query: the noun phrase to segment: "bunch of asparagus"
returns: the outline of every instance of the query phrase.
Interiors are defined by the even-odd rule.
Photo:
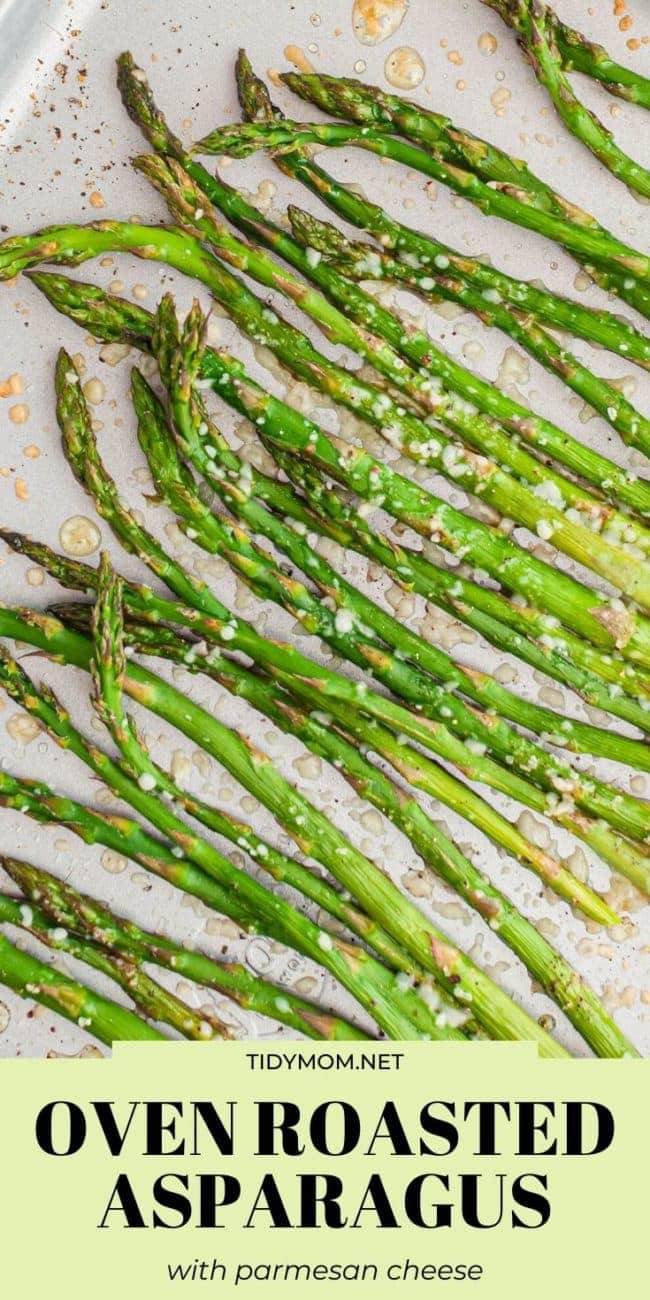
[[[283,121],[243,54],[237,63],[240,98],[252,125],[213,132],[200,146],[221,153],[273,145],[280,165],[381,241],[376,250],[291,207],[291,235],[197,163],[168,129],[141,71],[126,54],[118,62],[124,104],[157,152],[134,163],[166,198],[175,228],[111,222],[52,228],[0,244],[0,279],[49,261],[71,265],[116,249],[159,260],[202,283],[247,337],[268,347],[290,373],[371,424],[405,458],[430,467],[491,508],[493,524],[459,510],[364,449],[331,434],[256,383],[235,356],[205,346],[206,321],[197,303],[181,329],[169,295],[155,314],[66,276],[29,272],[52,303],[98,338],[134,345],[156,358],[164,403],[137,368],[131,374],[138,435],[158,492],[190,542],[223,559],[260,600],[277,603],[363,675],[351,677],[257,631],[165,551],[127,505],[102,462],[72,359],[62,350],[56,368],[57,413],[68,463],[121,544],[167,586],[169,597],[121,579],[105,555],[97,571],[5,529],[7,544],[40,564],[67,589],[93,594],[95,603],[60,603],[48,613],[0,608],[0,633],[91,673],[94,705],[118,750],[117,762],[83,737],[47,686],[37,686],[6,653],[0,660],[1,687],[159,833],[159,840],[135,820],[106,818],[37,784],[0,774],[0,803],[112,847],[233,920],[243,932],[265,934],[327,970],[367,1015],[364,1027],[130,922],[30,864],[3,860],[23,899],[0,894],[0,920],[76,958],[118,984],[135,1008],[108,1001],[1,939],[0,980],[84,1023],[101,1039],[160,1035],[159,1024],[198,1040],[232,1034],[216,1013],[196,1014],[143,968],[166,967],[313,1038],[354,1038],[378,1031],[393,1038],[533,1038],[548,1057],[565,1051],[245,739],[130,656],[156,656],[217,682],[331,764],[407,836],[420,858],[470,905],[513,951],[598,1055],[619,1056],[635,1052],[598,999],[567,962],[445,833],[419,800],[418,790],[454,810],[593,922],[612,926],[619,919],[603,898],[474,790],[478,782],[549,818],[650,894],[649,813],[644,802],[572,764],[570,751],[617,760],[646,772],[650,652],[648,486],[468,371],[362,289],[359,280],[384,276],[460,301],[542,358],[640,450],[650,447],[650,422],[556,343],[545,327],[558,324],[648,366],[650,351],[644,335],[628,323],[509,279],[399,226],[312,163],[304,144],[354,142],[448,179],[486,209],[552,235],[586,261],[600,283],[644,309],[648,263],[506,156],[433,114],[364,86],[328,78],[290,78],[293,89],[364,126],[307,128]],[[397,581],[637,730],[629,735],[558,715],[462,665],[356,588],[323,553],[317,538],[331,540],[383,566]],[[125,694],[193,739],[271,812],[302,856],[288,856],[210,803],[187,793],[150,756],[124,706]],[[297,304],[331,341],[345,344],[373,368],[372,382],[337,365],[254,294],[234,269]],[[234,452],[205,406],[206,389],[252,421],[279,473],[263,473]],[[500,515],[541,537],[612,585],[609,596],[538,558],[497,525]],[[375,527],[368,512],[375,505],[464,562],[460,572]],[[192,822],[246,851],[257,874],[236,867]],[[263,883],[259,873],[289,888],[289,898]],[[317,904],[326,927],[304,911],[306,902]],[[232,234],[220,212],[247,237]]]

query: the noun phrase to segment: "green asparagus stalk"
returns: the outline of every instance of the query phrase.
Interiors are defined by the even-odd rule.
[[[647,256],[637,251],[607,232],[575,224],[540,208],[530,206],[507,191],[492,188],[473,173],[439,160],[434,154],[387,134],[385,129],[338,122],[307,123],[286,119],[281,122],[232,124],[215,129],[193,146],[193,152],[245,158],[262,149],[286,152],[309,145],[339,148],[352,145],[400,163],[447,186],[476,206],[486,215],[498,216],[550,238],[591,265],[600,263],[646,284],[650,282],[650,262]]]
[[[507,413],[509,428],[519,436],[532,425],[526,439],[543,447],[545,455],[553,454],[557,446],[566,460],[566,445],[574,440],[548,421],[535,420],[531,412],[506,398],[494,386],[472,374],[435,346],[424,332],[405,331],[403,322],[326,267],[315,275],[329,286],[329,299],[346,307],[345,312],[272,261],[266,254],[234,238],[218,219],[209,199],[177,162],[153,156],[137,159],[135,164],[164,195],[173,217],[196,230],[220,257],[297,302],[330,339],[353,348],[395,387],[485,456],[515,474],[527,489],[534,485],[540,496],[562,508],[572,507],[572,522],[586,523],[590,530],[649,548],[650,533],[628,517],[610,510],[583,488],[544,465],[504,431],[478,415],[477,408],[498,419]],[[316,352],[299,331],[271,315],[237,279],[213,271],[210,288],[242,330],[272,349],[289,369],[382,428],[397,430],[403,424],[403,439],[408,450],[417,434],[413,419],[384,394],[360,382]],[[585,369],[589,391],[601,411],[625,425],[630,437],[650,445],[650,424],[615,390],[597,380]],[[605,482],[611,486],[611,471],[616,479],[633,480],[629,494],[646,516],[650,510],[650,490],[647,485],[616,469],[610,464]],[[549,339],[549,347],[558,353],[561,372],[575,374],[579,363]],[[579,472],[585,459],[592,463],[588,450],[577,444],[580,452],[571,468]],[[429,445],[430,430],[420,423],[420,442]],[[317,230],[314,244],[303,238],[308,248],[320,248]],[[303,259],[313,280],[313,271],[306,251]],[[257,221],[258,232],[265,225],[261,213]],[[443,472],[446,445],[442,444]]]
[[[46,963],[42,962],[9,941],[5,935],[0,934],[0,983],[11,989],[21,997],[36,1001],[87,1031],[100,1041],[110,1046],[114,1041],[161,1041],[165,1036],[129,1009],[95,993],[82,984],[65,976]]]
[[[650,424],[618,390],[598,377],[555,340],[536,320],[516,307],[486,298],[484,292],[452,273],[448,258],[437,255],[434,266],[402,261],[375,246],[348,239],[331,223],[320,222],[309,213],[290,205],[288,210],[294,238],[323,256],[329,265],[356,280],[394,281],[411,289],[427,299],[439,300],[442,297],[460,304],[482,319],[482,323],[499,328],[556,375],[615,427],[625,443],[640,450],[650,447]],[[613,492],[607,468],[599,463],[604,458],[557,427],[552,422],[536,415],[493,384],[450,362],[454,389],[546,456],[549,456],[602,489],[603,481],[607,485],[604,495],[611,499]],[[633,494],[637,502],[647,487],[619,469],[615,478],[631,477],[635,486]],[[410,333],[402,349],[405,357],[412,348]],[[630,495],[625,485],[619,494],[622,501]],[[579,501],[579,488],[575,487],[574,504]]]
[[[330,934],[226,859],[215,847],[194,833],[151,788],[149,780],[134,781],[102,751],[86,743],[50,692],[38,692],[16,663],[4,658],[0,660],[0,683],[8,694],[42,722],[56,739],[94,770],[118,796],[126,800],[188,858],[243,903],[244,908],[256,916],[266,933],[318,962],[333,974],[390,1037],[418,1038],[424,1029],[426,1036],[459,1039],[460,1031],[448,1023],[444,1014],[434,1015],[422,997],[366,952]],[[217,721],[159,679],[130,663],[127,676],[127,688],[141,698],[141,687],[153,705],[155,693],[161,693],[184,714],[186,726],[195,714],[205,734],[207,723]],[[222,727],[233,751],[238,749],[250,774],[252,787],[256,775],[262,779],[270,763],[243,740]],[[331,828],[332,838],[338,838],[340,874],[346,875],[348,861],[386,879],[341,836]],[[93,664],[93,644],[69,631],[63,634],[73,662],[90,670]],[[286,796],[285,817],[293,819],[292,807],[312,807],[276,773],[265,779],[277,785]],[[33,636],[40,630],[43,645],[50,640],[56,620],[33,618],[29,625]],[[514,1033],[520,1014],[514,1007],[511,1013],[505,996],[502,1016],[496,1006],[496,1019],[511,1026]],[[441,979],[457,997],[449,974],[445,974],[439,961]],[[385,880],[384,890],[402,902],[399,891]],[[307,843],[309,831],[307,820],[297,829]],[[404,910],[421,917],[416,908],[404,903]],[[430,957],[428,970],[439,968]],[[522,1014],[521,1027],[529,1019]],[[157,681],[153,694],[149,689]]]
[[[129,858],[175,887],[202,901],[208,907],[230,917],[245,933],[261,933],[259,924],[236,896],[222,889],[213,878],[148,833],[139,823],[123,816],[115,817],[97,814],[65,797],[56,795],[41,782],[19,781],[0,771],[0,805],[21,812],[39,823],[64,825],[88,844],[101,843],[122,856]],[[223,991],[245,1008],[264,1014],[271,1014],[274,1019],[307,1036],[333,1040],[350,1037],[351,1027],[315,1004],[297,997],[284,988],[269,985],[242,966],[218,964],[218,970],[224,970]],[[418,975],[411,964],[405,969],[415,979]],[[219,976],[214,973],[215,987]]]
[[[44,942],[51,940],[56,946],[84,942],[94,951],[97,945],[115,961],[138,966],[150,962],[222,994],[245,1010],[252,1010],[273,1020],[283,1013],[283,1022],[314,1039],[365,1040],[369,1036],[346,1021],[323,1012],[321,1033],[318,1008],[288,992],[284,992],[251,973],[244,966],[217,962],[201,952],[183,946],[163,935],[144,931],[134,923],[118,916],[96,900],[79,892],[51,874],[30,864],[5,857],[1,859],[3,868],[18,885],[31,906],[32,916],[25,919],[33,933],[44,929]],[[205,1018],[192,1012],[192,1023],[196,1023],[196,1037],[210,1037],[205,1028]],[[232,1031],[222,1024],[220,1036],[233,1037]],[[15,900],[2,899],[0,917],[8,901],[15,905]]]
[[[30,933],[54,951],[65,952],[111,979],[131,997],[140,1014],[152,1021],[168,1025],[182,1036],[195,1041],[232,1038],[232,1033],[214,1013],[198,1013],[150,977],[143,968],[146,958],[132,951],[115,954],[95,941],[72,933],[60,922],[53,922],[38,904],[24,902],[0,892],[0,924],[10,924]],[[0,865],[13,877],[12,860],[1,856]]]
[[[157,790],[161,790],[176,806],[184,808],[193,818],[247,852],[254,862],[277,883],[288,885],[299,894],[317,904],[320,909],[344,925],[389,966],[407,973],[412,972],[412,964],[407,955],[378,924],[374,922],[344,895],[337,893],[327,881],[320,878],[299,862],[280,852],[261,838],[246,824],[231,818],[220,810],[183,790],[143,751],[135,734],[127,725],[118,738],[127,773],[133,775],[134,765],[145,771]],[[619,919],[610,909],[606,909],[598,897],[594,896],[596,900],[591,913],[594,919],[615,925]],[[85,631],[90,629],[85,617],[87,607],[81,607],[81,620],[71,623],[68,616],[67,626],[76,626]],[[184,649],[189,661],[192,648],[186,645]],[[164,637],[164,630],[158,627],[157,635]]]
[[[583,986],[573,970],[497,888],[448,839],[411,794],[396,785],[344,736],[349,730],[375,753],[387,754],[379,739],[384,730],[337,705],[336,713],[339,729],[332,729],[330,717],[323,719],[317,708],[308,712],[281,688],[213,650],[209,656],[188,657],[186,642],[175,633],[141,624],[129,624],[126,641],[139,651],[163,655],[193,671],[205,673],[245,700],[289,734],[299,737],[314,753],[336,765],[357,792],[372,803],[406,834],[426,863],[476,909],[524,963],[598,1054],[611,1054],[614,1040],[621,1037],[591,992]],[[318,695],[301,682],[299,692],[308,703],[318,705]],[[388,753],[395,753],[394,737],[386,733]],[[411,780],[410,758],[406,774],[402,757],[400,770]],[[414,761],[423,770],[419,754]],[[624,1045],[619,1040],[615,1055]]]
[[[316,529],[382,563],[427,598],[452,600],[455,614],[474,627],[473,618],[489,620],[477,628],[503,649],[509,650],[582,693],[588,701],[644,728],[643,717],[627,715],[625,696],[643,701],[650,693],[650,682],[640,670],[616,656],[601,652],[559,626],[558,621],[528,605],[511,603],[502,595],[433,565],[421,554],[385,538],[378,540],[359,512],[345,506],[299,460],[281,455],[277,448],[273,451],[291,477],[300,479],[301,488],[315,479],[319,487],[309,490],[310,504],[315,503],[315,514],[305,507],[293,490],[250,467],[251,490],[283,517],[294,520],[301,528]],[[139,307],[91,285],[73,281],[61,275],[34,272],[31,276],[55,307],[101,338],[126,343],[151,351],[154,317]],[[4,532],[6,542],[45,567],[65,585],[82,590],[74,576],[75,566],[20,535]],[[213,424],[209,435],[229,473],[240,474],[238,461]],[[614,687],[610,693],[602,682]],[[61,575],[66,565],[67,578]]]
[[[576,70],[604,84],[608,93],[650,109],[650,80],[637,71],[617,63],[600,44],[590,41],[581,33],[565,24],[548,5],[545,16],[547,30],[552,34],[554,45],[560,55],[564,72]]]
[[[645,198],[650,198],[650,172],[625,153],[597,116],[579,100],[563,70],[563,58],[555,44],[553,14],[549,18],[544,0],[482,0],[492,9],[516,32],[519,44],[540,82],[546,90],[557,112],[567,129],[598,158],[609,171],[631,189]]]

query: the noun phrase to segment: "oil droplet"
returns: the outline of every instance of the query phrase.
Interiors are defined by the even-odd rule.
[[[101,361],[112,368],[129,355],[131,349],[128,344],[113,342],[104,345],[101,349],[99,355]]]
[[[85,516],[75,515],[66,520],[61,526],[59,533],[59,540],[62,548],[66,554],[77,557],[87,556],[97,550],[101,542],[101,533],[96,524]]]
[[[413,47],[398,47],[389,54],[386,60],[384,70],[387,81],[393,86],[400,89],[413,89],[421,83],[425,73],[425,65],[419,53]]]
[[[311,73],[315,71],[313,64],[307,57],[302,48],[296,45],[287,45],[284,49],[284,55],[287,60],[294,65],[299,72],[304,73]]]
[[[24,745],[31,743],[41,731],[41,726],[38,720],[25,713],[19,713],[11,716],[6,723],[6,730],[12,739]]]
[[[355,0],[352,11],[352,23],[354,34],[361,43],[372,45],[380,43],[390,37],[402,23],[408,8],[408,0]]]
[[[84,395],[89,403],[93,405],[97,405],[101,403],[105,395],[105,387],[102,381],[96,377],[93,377],[84,385],[83,390]]]
[[[30,411],[28,405],[24,403],[18,403],[9,408],[9,418],[13,424],[24,424],[28,420]]]
[[[24,391],[24,380],[20,374],[14,372],[7,380],[0,382],[0,397],[5,398],[11,396],[20,396]]]
[[[487,55],[491,55],[495,53],[498,47],[497,38],[490,32],[486,31],[479,36],[478,43],[478,48],[481,53]]]
[[[511,98],[511,92],[505,87],[500,87],[491,94],[490,101],[497,116],[505,116],[505,114]]]
[[[103,869],[109,873],[114,874],[118,874],[125,870],[128,861],[122,855],[115,851],[110,849],[105,849],[102,854],[100,859]]]

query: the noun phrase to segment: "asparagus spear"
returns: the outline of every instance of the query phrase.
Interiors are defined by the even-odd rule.
[[[146,958],[131,951],[116,954],[95,941],[72,933],[60,922],[53,922],[42,908],[34,903],[27,903],[0,892],[0,924],[10,924],[30,933],[54,951],[65,952],[113,980],[131,997],[140,1014],[153,1021],[168,1025],[184,1037],[196,1041],[231,1038],[232,1034],[216,1015],[196,1012],[149,976],[143,968]],[[8,874],[13,875],[11,859],[1,856],[0,864]]]
[[[262,149],[286,152],[309,145],[338,148],[353,145],[385,158],[394,160],[447,186],[476,206],[487,215],[498,216],[550,238],[591,265],[598,263],[645,283],[650,283],[650,259],[603,229],[595,230],[563,219],[546,210],[530,206],[505,190],[492,188],[474,173],[441,161],[432,153],[386,133],[386,128],[364,127],[341,122],[309,123],[284,119],[270,123],[234,123],[215,129],[193,146],[193,152],[245,158]]]
[[[17,884],[31,905],[28,928],[39,935],[42,928],[45,942],[51,941],[55,946],[82,942],[94,950],[100,944],[102,952],[110,954],[112,961],[138,966],[150,962],[223,994],[241,1007],[277,1020],[281,1012],[283,1022],[308,1037],[317,1039],[362,1040],[368,1037],[363,1031],[292,994],[276,988],[242,966],[215,961],[203,953],[183,946],[163,935],[144,931],[134,923],[119,917],[105,906],[52,875],[25,862],[4,857],[0,860],[4,869]],[[197,1031],[194,1036],[201,1038],[213,1036],[205,1030],[205,1017],[191,1013]],[[220,1036],[232,1037],[232,1031],[222,1024]],[[0,905],[0,917],[9,900],[14,907],[16,901],[3,899]]]
[[[650,109],[650,79],[635,70],[616,63],[600,44],[590,41],[581,33],[566,25],[550,7],[546,6],[545,20],[547,29],[561,58],[564,71],[576,70],[603,83],[608,93]]]
[[[345,738],[349,730],[375,753],[386,753],[379,737],[386,731],[336,705],[337,728],[332,727],[330,718],[323,719],[317,707],[309,713],[279,686],[214,651],[208,656],[188,656],[187,643],[174,632],[141,624],[127,624],[127,642],[140,652],[160,654],[196,673],[202,671],[242,698],[288,733],[299,737],[313,752],[337,766],[359,794],[375,805],[407,835],[427,865],[453,887],[489,924],[512,949],[599,1055],[616,1053],[624,1044],[613,1045],[619,1034],[591,992],[583,986],[573,970],[497,888],[447,838],[414,797],[400,788]],[[310,705],[318,704],[318,694],[300,682],[299,693]],[[406,775],[410,781],[416,770],[410,763],[415,751],[410,751]],[[388,753],[395,753],[394,738],[386,733]],[[417,754],[413,761],[422,773],[426,765]]]
[[[444,718],[455,720],[461,703],[447,693],[433,689],[417,694],[418,679],[414,682],[405,665],[370,646],[367,650],[351,628],[340,636],[344,652],[393,686],[397,682],[404,693],[414,689],[418,702],[429,712],[438,708],[442,720],[434,725],[364,688],[361,702],[358,686],[312,662],[289,645],[279,647],[256,634],[248,624],[233,617],[214,596],[175,565],[131,515],[101,465],[83,401],[76,386],[68,381],[69,369],[64,359],[58,366],[59,420],[63,431],[66,454],[81,482],[90,490],[101,513],[107,517],[125,547],[132,550],[180,596],[211,615],[210,640],[220,637],[279,673],[296,674],[318,682],[321,689],[388,720],[398,730],[437,750],[461,767],[523,802],[540,807],[540,796],[527,779],[515,775],[508,766],[499,768],[483,753],[471,752],[448,731]],[[541,810],[564,816],[567,802],[558,799],[557,790],[571,791],[572,797],[608,820],[646,830],[642,805],[593,781],[580,783],[573,771],[553,762],[545,751],[537,750],[519,763],[527,774],[531,766],[541,768],[533,779],[546,782],[549,793],[541,798]],[[482,730],[478,716],[461,708],[458,729],[478,740],[480,749],[494,745],[495,719],[489,718]],[[526,742],[514,732],[505,749],[509,764],[517,765],[516,748]],[[272,583],[271,594],[275,600],[298,588],[295,583]],[[616,838],[608,848],[608,858],[623,870],[627,861],[620,861]],[[250,582],[255,570],[256,556],[245,555],[244,573]],[[198,517],[192,514],[195,536],[207,510],[200,505]],[[191,500],[187,484],[182,494],[185,501]],[[583,819],[578,817],[579,834],[583,835]],[[596,828],[590,823],[586,834],[591,835]],[[234,552],[226,539],[228,555]]]
[[[175,887],[199,899],[209,907],[230,917],[245,933],[260,933],[259,924],[236,896],[222,889],[213,878],[148,833],[140,824],[123,816],[113,817],[101,816],[65,797],[55,795],[44,783],[20,781],[0,771],[0,805],[23,813],[40,823],[65,825],[86,843],[101,843],[124,857],[128,857]],[[285,989],[269,985],[242,966],[218,963],[218,970],[224,970],[223,990],[243,1007],[265,1014],[308,1036],[334,1040],[349,1037],[350,1029],[346,1022],[340,1022],[323,1008],[296,996]],[[415,977],[419,974],[410,964],[405,970]]]
[[[160,1041],[165,1036],[129,1009],[93,992],[80,983],[66,977],[49,965],[40,961],[12,943],[0,933],[0,982],[24,998],[34,1000],[90,1032],[98,1040],[110,1046],[114,1041],[123,1040]]]
[[[281,449],[300,455],[306,453],[314,463],[360,495],[385,503],[389,511],[424,535],[433,537],[449,550],[458,551],[514,591],[542,607],[574,631],[599,646],[617,649],[625,659],[650,664],[650,635],[646,620],[617,601],[608,600],[566,575],[525,552],[483,524],[466,518],[463,514],[368,455],[333,437],[328,439],[317,426],[279,400],[270,396],[247,375],[243,366],[225,352],[206,351],[204,361],[206,386],[215,388],[228,403],[256,422],[264,436]],[[114,322],[105,319],[98,302],[85,295],[83,319],[100,336],[111,336]]]
[[[436,567],[421,554],[385,538],[379,542],[360,513],[342,505],[337,496],[318,481],[317,491],[310,489],[310,503],[317,502],[312,514],[291,489],[251,468],[251,490],[281,515],[294,520],[302,527],[328,531],[328,535],[379,560],[432,600],[441,592],[452,600],[458,616],[469,622],[473,612],[504,625],[503,637],[514,631],[518,641],[496,642],[524,658],[537,650],[547,665],[543,670],[580,689],[591,702],[614,713],[625,704],[618,699],[624,695],[644,699],[650,692],[650,684],[639,669],[578,639],[543,612],[523,603],[513,604],[498,593]],[[34,272],[32,277],[54,306],[99,337],[151,350],[154,317],[143,309],[91,285],[73,281],[64,276]],[[82,589],[74,579],[75,566],[19,535],[4,532],[8,544],[28,555],[74,589]],[[292,457],[283,457],[276,447],[274,455],[293,478],[299,478],[301,486],[314,481],[314,474]],[[228,471],[239,472],[236,458],[213,424],[210,437]],[[600,686],[598,678],[614,687],[609,699]],[[643,720],[622,714],[625,719],[643,727]],[[63,565],[69,577],[63,578]]]
[[[472,374],[434,345],[426,333],[405,330],[403,322],[326,266],[320,271],[308,267],[314,256],[303,255],[310,279],[317,278],[327,286],[330,300],[305,285],[257,249],[234,238],[218,219],[209,199],[177,162],[152,156],[134,161],[164,196],[174,218],[198,231],[220,257],[299,304],[331,340],[350,346],[426,413],[431,414],[476,449],[516,475],[527,488],[533,485],[543,499],[574,510],[569,518],[607,536],[649,547],[650,534],[627,516],[615,513],[581,487],[544,465],[494,423],[478,417],[477,408],[498,419],[506,414],[509,429],[553,455],[557,446],[565,461],[573,440],[550,422],[535,419],[530,411],[502,395],[494,386]],[[270,314],[235,278],[213,271],[209,288],[244,331],[268,345],[295,374],[357,410],[381,428],[398,429],[402,419],[407,448],[415,435],[413,420],[366,385],[367,403],[362,402],[363,385],[313,350],[301,333]],[[604,415],[624,428],[629,439],[650,445],[650,424],[614,390],[585,369],[586,391]],[[646,516],[650,510],[649,486],[613,467],[611,463],[605,478],[609,492],[631,498]],[[581,365],[549,339],[549,351],[556,351],[560,373],[576,376]],[[593,465],[589,450],[576,443],[579,451],[570,467],[578,473],[586,460]],[[320,252],[319,230],[313,245],[307,236],[300,241]],[[421,439],[429,443],[429,429],[421,428]],[[256,223],[258,231],[265,225],[261,213]],[[596,475],[600,487],[603,473]]]
[[[595,311],[538,289],[457,255],[459,264],[455,269],[462,275],[487,276],[483,288],[498,288],[505,300],[510,293],[514,303],[577,334],[647,363],[650,358],[649,342],[627,322],[602,311]],[[131,55],[127,53],[118,58],[118,83],[126,109],[156,151],[176,158],[217,206],[222,206],[219,195],[232,194],[241,211],[242,196],[219,181],[184,151],[182,144],[170,130],[155,102],[143,70],[135,66]],[[264,83],[254,75],[244,51],[240,50],[236,68],[239,96],[246,116],[256,120],[273,120],[282,116],[272,103]],[[305,151],[294,150],[274,157],[281,169],[309,183],[309,176],[318,193],[319,185],[337,185],[322,169],[313,164]],[[650,314],[650,294],[636,280],[618,276],[618,291],[646,314]],[[275,246],[292,265],[300,265],[294,261],[295,250],[290,241],[281,246],[285,232],[274,225]],[[341,193],[352,206],[352,223],[364,225],[357,213],[363,210],[363,200],[342,188]],[[244,206],[254,227],[259,213],[249,205]],[[600,268],[595,274],[601,284],[609,275]],[[570,206],[556,195],[563,216]],[[453,255],[453,251],[440,244],[437,251]],[[229,218],[239,225],[236,213],[228,211]],[[258,235],[254,228],[250,233],[257,241]],[[502,155],[510,167],[511,161],[507,155]],[[581,215],[573,209],[574,220]],[[613,289],[616,285],[608,283],[604,286]],[[528,192],[520,191],[525,199]],[[385,216],[378,207],[377,214]]]
[[[393,281],[405,285],[427,299],[445,298],[463,305],[487,324],[502,330],[577,393],[617,430],[625,443],[642,451],[650,447],[650,423],[610,384],[601,379],[562,346],[525,311],[485,297],[485,293],[456,275],[443,255],[437,256],[433,266],[403,261],[372,245],[346,239],[339,229],[292,205],[288,210],[294,238],[322,255],[330,266],[357,280]],[[633,478],[632,494],[625,485],[615,491],[600,455],[510,397],[494,385],[450,361],[452,388],[478,405],[480,409],[523,438],[545,456],[550,456],[602,490],[609,500],[615,495],[632,505],[632,495],[638,503],[647,486],[618,469],[616,479]],[[405,356],[413,347],[409,333],[403,351]]]
[[[540,82],[546,90],[558,114],[569,131],[594,154],[606,168],[632,190],[646,198],[650,198],[650,172],[625,153],[597,116],[579,100],[563,70],[563,58],[555,44],[555,29],[552,15],[549,20],[545,0],[482,0],[492,9],[517,33],[518,42]]]
[[[146,779],[134,781],[103,752],[85,742],[50,692],[38,691],[15,662],[0,658],[0,683],[8,694],[42,722],[54,737],[90,766],[113,791],[149,820],[166,838],[254,915],[267,934],[303,953],[325,967],[359,1002],[390,1037],[418,1038],[424,1029],[426,1036],[457,1039],[461,1032],[448,1023],[444,1014],[433,1015],[424,999],[366,952],[328,933],[285,901],[228,861],[215,847],[191,831],[164,801],[157,798]],[[182,713],[186,726],[194,719],[205,742],[207,724],[217,721],[151,673],[129,664],[126,687],[142,700],[143,689],[150,705],[162,708],[161,693],[176,710],[172,722],[177,725]],[[248,768],[251,788],[255,788],[255,778],[279,788],[287,820],[312,807],[276,773],[266,773],[271,764],[241,738],[221,727],[233,750],[243,756],[242,769]],[[354,875],[358,866],[380,877],[380,887],[372,890],[378,911],[388,910],[382,891],[399,899],[405,913],[411,911],[427,934],[427,924],[416,908],[405,903],[398,891],[322,817],[323,822],[338,845],[339,875]],[[71,661],[90,670],[94,660],[92,643],[68,631],[63,634]],[[529,1020],[515,1008],[510,1010],[506,996],[502,994],[503,1010],[494,1004],[494,1019],[514,1030],[521,1014],[521,1028]],[[45,644],[49,643],[57,621],[35,618],[25,626]],[[442,962],[429,959],[429,970],[440,968],[440,979],[457,998],[449,973],[442,971]],[[308,839],[309,825],[305,815],[304,832],[300,823],[295,834]],[[486,1002],[490,981],[479,972],[478,982],[485,981]],[[470,977],[470,993],[475,986]]]

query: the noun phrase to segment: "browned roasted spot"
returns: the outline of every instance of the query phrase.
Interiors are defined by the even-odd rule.
[[[542,851],[537,851],[534,856],[535,865],[541,876],[546,880],[555,880],[561,875],[561,869],[558,863],[553,858]]]
[[[476,477],[484,479],[490,478],[497,468],[495,464],[487,458],[477,453],[464,448],[463,455],[465,460],[472,470]]]
[[[139,681],[127,674],[124,684],[124,688],[130,697],[136,700],[140,703],[146,703],[152,698],[153,694],[152,687],[145,682]]]
[[[633,620],[626,608],[616,608],[610,605],[603,605],[590,611],[611,637],[617,647],[622,648],[627,644],[634,630]]]
[[[473,905],[480,914],[487,920],[492,919],[500,915],[501,910],[500,903],[478,890],[472,891],[470,896]]]
[[[326,1039],[330,1038],[332,1029],[335,1022],[332,1016],[325,1013],[320,1013],[316,1011],[308,1011],[302,1008],[299,1013],[301,1019],[315,1030],[322,1038]]]
[[[452,975],[454,972],[458,956],[457,950],[443,941],[437,939],[434,935],[429,935],[429,942],[433,959],[437,966],[447,975]]]

